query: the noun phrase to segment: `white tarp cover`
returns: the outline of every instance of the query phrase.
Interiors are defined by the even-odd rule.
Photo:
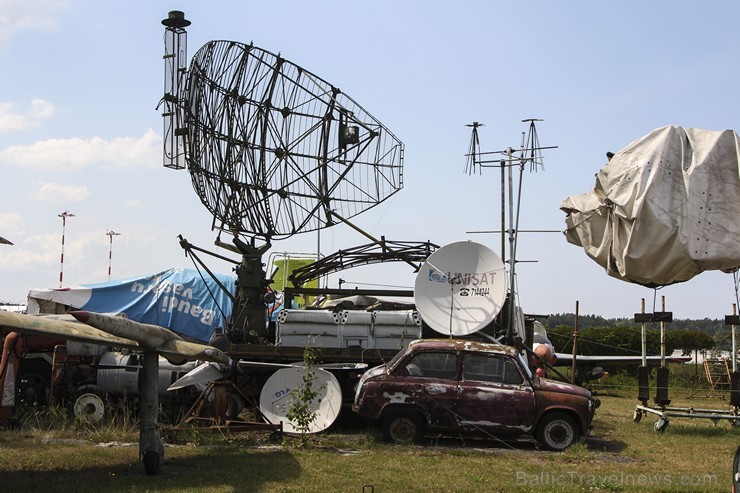
[[[655,130],[619,151],[597,175],[594,189],[590,192],[569,197],[562,201],[561,208],[566,214],[566,237],[569,242],[583,247],[587,255],[604,267],[610,276],[651,287],[686,281],[706,270],[720,270],[728,272],[740,267],[740,175],[738,134],[732,130],[714,131],[667,126]]]

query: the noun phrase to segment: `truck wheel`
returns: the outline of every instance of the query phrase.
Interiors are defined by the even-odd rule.
[[[73,409],[75,418],[93,423],[97,423],[101,421],[105,415],[106,403],[103,392],[95,385],[86,385],[79,388],[76,393],[77,397],[74,403]]]
[[[45,361],[21,360],[20,367],[20,372],[17,378],[16,389],[18,401],[20,403],[46,405],[48,401],[48,393],[51,377],[51,370],[49,365]]]
[[[567,414],[555,412],[547,415],[542,418],[537,430],[537,440],[541,446],[548,450],[557,451],[562,451],[579,440],[579,431],[573,419]]]
[[[399,444],[408,444],[420,441],[423,437],[425,432],[425,423],[421,415],[415,412],[406,410],[393,411],[384,418],[383,425],[383,433],[385,438],[389,441]]]

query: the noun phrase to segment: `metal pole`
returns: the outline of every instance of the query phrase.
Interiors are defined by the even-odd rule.
[[[666,356],[666,339],[665,332],[666,326],[664,321],[661,321],[660,325],[661,335],[660,333],[661,341],[661,367],[665,368],[666,364],[665,360]],[[661,296],[661,311],[665,313],[665,296]]]
[[[61,243],[61,254],[60,265],[59,288],[63,287],[63,274],[64,252],[65,241],[66,219],[68,217],[74,217],[75,215],[67,210],[57,215],[62,218],[63,226],[62,230]]]
[[[112,252],[113,236],[116,235],[121,235],[121,233],[118,233],[112,230],[107,230],[106,235],[110,236],[109,237],[109,256],[108,277],[108,281],[112,280],[111,279],[112,263]]]
[[[508,194],[509,216],[509,258],[510,274],[509,297],[509,317],[507,331],[507,344],[513,344],[515,307],[515,291],[514,287],[515,279],[515,253],[514,249],[516,232],[514,228],[513,203],[513,171],[511,165],[508,168]],[[513,150],[510,146],[507,150],[507,160],[511,162]]]
[[[644,320],[641,324],[641,342],[642,362],[642,366],[645,367],[647,366],[646,349],[646,328]],[[644,316],[645,312],[645,299],[641,297],[641,312]]]
[[[505,190],[505,162],[503,159],[500,163],[501,167],[501,257],[503,262],[507,261],[506,260],[505,246],[506,240],[505,233],[506,229],[505,218],[505,196],[506,198]]]
[[[737,372],[737,356],[736,333],[736,325],[732,324],[731,328],[732,332],[732,369],[733,373]],[[734,317],[737,313],[737,304],[733,302],[732,307],[732,314]]]

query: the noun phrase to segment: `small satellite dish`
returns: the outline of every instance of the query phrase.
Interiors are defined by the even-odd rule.
[[[291,391],[303,383],[303,376],[306,369],[298,367],[280,369],[269,378],[263,387],[260,396],[260,410],[267,419],[273,423],[283,422],[283,431],[290,433],[296,433],[301,431],[296,428],[296,424],[288,420],[287,416],[291,403]],[[316,412],[316,418],[310,426],[308,432],[315,433],[325,430],[335,421],[341,408],[342,398],[341,390],[337,380],[330,372],[314,367],[314,373],[313,388],[318,391],[318,395],[311,405],[311,411]]]
[[[475,242],[464,241],[447,245],[434,252],[425,262],[416,277],[414,294],[416,306],[424,321],[435,331],[450,337],[469,335],[485,327],[501,310],[507,294],[507,283],[505,267],[501,258],[488,248]]]

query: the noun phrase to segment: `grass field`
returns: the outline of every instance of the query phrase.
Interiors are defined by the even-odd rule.
[[[138,461],[138,432],[134,423],[118,423],[94,429],[77,424],[54,426],[41,419],[31,420],[22,430],[0,432],[0,492],[176,491],[181,492],[370,492],[615,491],[730,491],[732,458],[740,440],[740,427],[735,428],[725,421],[714,425],[708,420],[673,419],[663,434],[653,430],[654,417],[645,416],[639,424],[631,420],[637,401],[633,389],[604,387],[599,396],[602,401],[590,436],[564,453],[540,452],[533,441],[502,442],[430,437],[422,446],[395,446],[383,443],[379,431],[370,423],[346,419],[302,447],[299,439],[287,437],[282,444],[271,444],[263,434],[232,434],[190,430],[178,431],[165,427],[160,431],[167,442],[165,463],[159,476],[147,477]],[[726,400],[688,399],[680,391],[672,393],[673,404],[700,407],[727,408]]]

